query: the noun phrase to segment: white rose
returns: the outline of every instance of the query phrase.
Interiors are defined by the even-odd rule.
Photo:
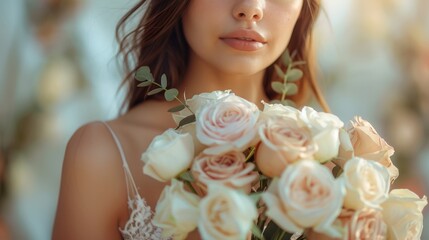
[[[377,209],[380,209],[380,204],[384,202],[387,199],[390,186],[389,174],[386,168],[376,162],[367,160],[360,158],[353,158],[346,162],[344,167],[344,171],[341,176],[345,183],[346,189],[346,196],[344,200],[344,206],[351,209],[358,210],[362,209],[366,207]]]
[[[389,197],[382,205],[383,211],[383,218],[388,227],[388,239],[395,240],[417,240],[421,237],[423,226],[423,219],[422,210],[427,204],[427,200],[426,196],[420,199],[415,193],[407,189],[395,189],[390,192]]]
[[[282,104],[275,104],[267,103],[263,102],[264,106],[264,108],[261,114],[261,119],[274,118],[278,117],[282,118],[285,117],[289,118],[298,119],[299,114],[300,116],[300,111],[294,107],[286,106]]]
[[[203,239],[208,240],[229,240],[246,239],[250,232],[253,222],[258,216],[256,207],[252,200],[246,195],[238,191],[226,187],[222,185],[214,184],[210,184],[208,187],[208,194],[200,201],[200,214],[201,218],[198,225],[199,231]]]
[[[186,133],[182,134],[178,133],[173,129],[168,129],[162,134],[155,137],[152,141],[147,149],[142,155],[141,159],[145,164],[143,168],[143,172],[157,180],[162,182],[167,181],[177,176],[177,175],[191,166],[194,155],[194,147],[191,134]]]
[[[231,150],[237,150],[242,151],[251,145],[255,140],[256,131],[255,127],[259,114],[259,110],[256,105],[244,99],[234,95],[230,95],[226,97],[202,106],[196,117],[196,135],[202,144],[209,146],[210,147],[203,151],[207,154],[219,154],[227,152]]]
[[[289,166],[283,173],[279,179],[274,179],[267,191],[263,193],[262,198],[266,204],[268,209],[265,214],[284,230],[291,232],[301,232],[307,228],[311,228],[315,231],[334,237],[340,237],[341,233],[338,232],[333,225],[335,220],[341,211],[345,191],[342,182],[334,178],[328,168],[313,160],[302,160]]]
[[[203,93],[196,95],[195,95],[190,99],[186,99],[186,103],[192,111],[193,112],[195,113],[199,111],[200,107],[210,103],[211,102],[224,98],[232,94],[230,90],[226,90],[224,91],[215,91],[208,93]],[[186,117],[192,114],[189,110],[190,109],[185,108],[179,112],[175,113],[172,114],[173,118],[177,125],[178,125],[181,120]]]
[[[330,160],[338,155],[339,147],[340,146],[339,131],[345,124],[336,116],[330,113],[318,112],[313,109],[309,107],[304,107],[301,112],[300,116],[303,121],[307,123],[312,132],[313,139],[318,146],[318,151],[316,152],[314,157],[321,162],[325,162]]]
[[[188,234],[197,227],[199,215],[199,203],[200,199],[197,195],[187,192],[184,188],[183,182],[173,179],[170,186],[165,187],[156,206],[155,214],[153,218],[153,224],[163,229],[162,234],[163,238],[172,237],[176,240],[185,239]]]

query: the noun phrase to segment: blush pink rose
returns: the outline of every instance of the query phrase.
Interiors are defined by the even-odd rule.
[[[209,146],[209,147],[203,151],[207,154],[221,154],[233,150],[243,151],[255,142],[256,129],[255,128],[260,112],[256,105],[246,100],[235,95],[231,94],[226,97],[217,100],[200,107],[200,109],[196,114],[196,135],[202,144]]]
[[[240,152],[233,151],[222,155],[211,155],[201,154],[195,159],[191,170],[193,175],[196,180],[198,185],[206,194],[207,190],[207,186],[211,183],[217,183],[231,188],[243,190],[246,192],[250,192],[252,184],[258,177],[258,173],[254,171],[255,165],[252,163],[246,161],[244,154]]]

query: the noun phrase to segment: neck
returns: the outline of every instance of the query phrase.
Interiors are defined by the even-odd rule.
[[[227,73],[203,64],[194,64],[191,62],[185,75],[182,83],[178,91],[185,94],[189,98],[196,94],[204,92],[210,92],[216,90],[230,90],[238,96],[254,103],[259,107],[262,107],[261,100],[269,102],[268,98],[265,93],[263,86],[263,79],[265,71],[261,71],[253,74]]]

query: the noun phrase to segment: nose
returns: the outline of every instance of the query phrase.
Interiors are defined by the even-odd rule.
[[[234,17],[238,20],[245,21],[260,21],[263,17],[263,11],[265,3],[261,0],[241,0],[236,3],[236,4],[233,9],[233,13]]]

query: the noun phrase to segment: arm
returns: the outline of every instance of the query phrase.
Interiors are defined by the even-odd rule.
[[[93,240],[102,239],[122,239],[118,229],[119,217],[122,209],[126,208],[126,196],[125,181],[119,156],[114,142],[106,128],[102,123],[90,123],[77,130],[70,140],[67,146],[64,159],[58,205],[55,219],[52,239],[57,240],[78,239],[82,240],[89,239]]]

